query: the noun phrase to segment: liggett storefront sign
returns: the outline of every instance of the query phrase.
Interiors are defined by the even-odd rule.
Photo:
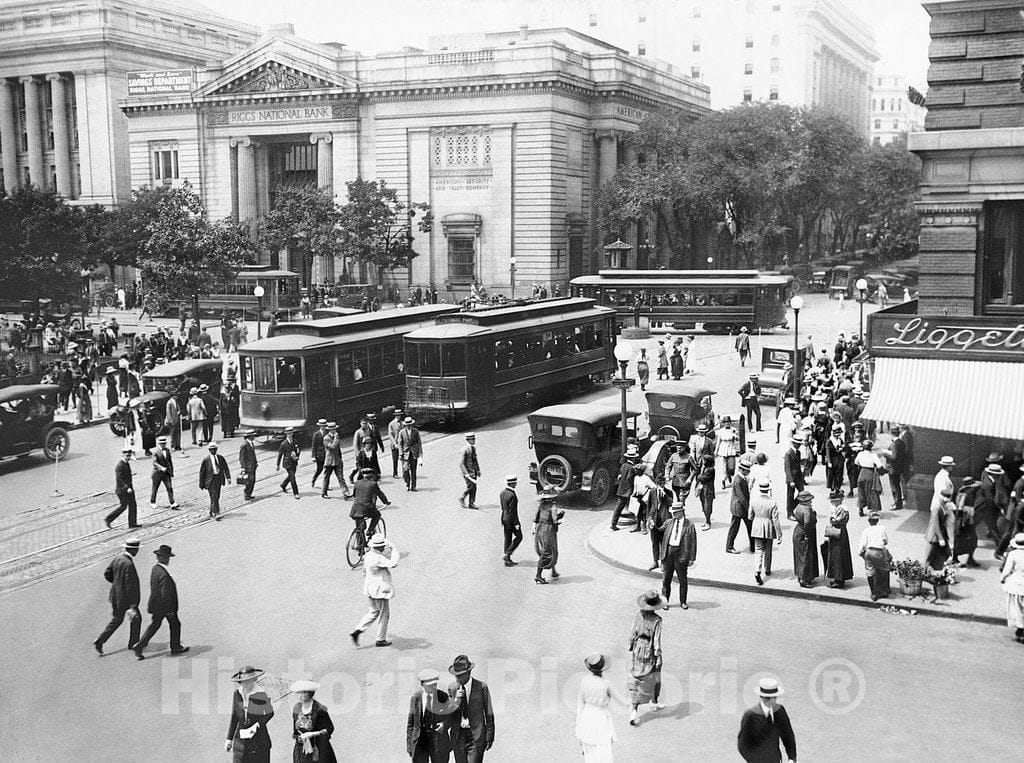
[[[1002,318],[997,316],[961,317],[898,314],[889,316],[878,314],[869,317],[869,346],[872,355],[883,357],[925,357],[934,359],[1008,361],[1024,361],[1024,323],[1015,317]]]

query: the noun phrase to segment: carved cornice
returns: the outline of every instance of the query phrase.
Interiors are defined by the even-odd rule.
[[[228,94],[259,93],[332,88],[338,85],[284,65],[276,61],[269,61],[217,90],[214,95]]]

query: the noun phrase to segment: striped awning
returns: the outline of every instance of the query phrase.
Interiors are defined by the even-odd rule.
[[[1016,440],[1024,439],[1024,363],[1017,363],[891,358],[876,358],[870,398],[862,416],[871,420],[895,422],[932,429]]]

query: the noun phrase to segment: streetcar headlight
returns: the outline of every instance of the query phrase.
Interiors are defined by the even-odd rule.
[[[261,413],[265,416],[269,415],[270,410],[270,406],[268,402],[263,402],[260,406]]]

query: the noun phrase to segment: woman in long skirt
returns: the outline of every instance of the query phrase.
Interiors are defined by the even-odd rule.
[[[646,348],[641,348],[639,356],[637,360],[637,372],[641,390],[644,391],[649,383],[649,377],[650,369],[646,351]]]
[[[92,389],[91,384],[87,378],[83,377],[78,386],[77,397],[77,419],[79,424],[87,424],[91,422],[93,413],[91,397]]]
[[[659,609],[668,609],[667,602],[656,590],[651,590],[637,598],[639,610],[635,617],[629,643],[631,662],[627,686],[630,694],[631,704],[630,725],[637,725],[638,707],[642,704],[651,703],[654,710],[659,710],[664,706],[659,703],[661,687],[662,655],[661,641],[662,619],[655,611]]]
[[[300,680],[291,684],[290,691],[298,696],[299,700],[292,708],[294,745],[293,752],[293,763],[336,763],[336,757],[331,744],[330,739],[335,729],[327,709],[312,698],[319,687],[314,681]]]
[[[1015,639],[1020,643],[1024,643],[1024,533],[1017,533],[1010,542],[1009,551],[1005,559],[1001,575],[1002,586],[1007,595],[1006,611],[1007,615],[1007,625],[1014,630]]]
[[[801,587],[808,588],[813,587],[813,582],[820,574],[818,558],[818,550],[816,542],[816,513],[812,507],[813,495],[807,491],[802,491],[796,496],[797,504],[793,514],[797,520],[792,533],[794,565],[795,574]]]
[[[580,743],[585,763],[613,763],[612,745],[617,739],[608,706],[612,700],[624,705],[625,701],[603,676],[606,665],[606,659],[601,653],[589,655],[584,661],[590,673],[581,680],[578,696],[575,735]]]
[[[863,530],[859,545],[859,555],[863,558],[872,601],[890,596],[890,587],[891,555],[887,547],[888,543],[888,537],[885,528],[879,524],[880,516],[879,512],[872,512],[868,517],[869,526]]]
[[[862,442],[862,450],[855,458],[855,463],[859,468],[856,487],[857,491],[858,511],[860,516],[864,516],[865,510],[869,512],[881,512],[881,481],[880,477],[882,469],[879,459],[872,451],[873,443],[870,439]]]
[[[980,567],[979,563],[974,558],[974,553],[978,545],[978,537],[975,523],[974,508],[977,493],[980,486],[976,479],[970,476],[965,476],[962,481],[962,486],[956,497],[955,526],[955,538],[952,551],[954,564],[960,565],[959,557],[967,553],[966,567]]]
[[[843,588],[846,581],[853,578],[852,556],[847,528],[849,520],[849,513],[842,503],[842,495],[831,497],[834,508],[828,524],[832,530],[826,529],[826,536],[822,548],[822,554],[825,561],[825,573],[830,588]]]
[[[548,493],[540,495],[540,504],[535,516],[533,531],[535,538],[535,547],[539,558],[534,583],[541,584],[549,583],[543,576],[543,569],[551,569],[551,579],[556,579],[560,576],[556,569],[558,558],[557,526],[564,515],[564,511],[555,509],[554,503],[555,495]]]

